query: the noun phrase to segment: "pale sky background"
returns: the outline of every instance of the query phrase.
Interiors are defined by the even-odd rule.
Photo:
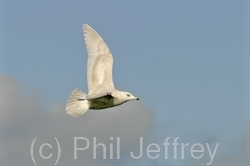
[[[33,165],[29,152],[32,141],[36,136],[40,143],[51,142],[56,147],[54,137],[58,138],[62,145],[62,155],[57,165],[77,165],[81,164],[92,165],[157,165],[196,166],[206,165],[210,157],[207,152],[200,160],[192,159],[187,149],[185,160],[175,159],[171,153],[168,160],[164,159],[164,152],[162,144],[167,137],[171,137],[170,143],[176,137],[180,137],[179,143],[209,143],[213,149],[218,142],[219,146],[213,164],[214,166],[249,165],[250,147],[250,77],[249,73],[250,67],[250,3],[246,0],[233,1],[229,0],[213,1],[162,1],[116,1],[112,0],[102,1],[83,0],[79,1],[41,1],[37,0],[9,1],[0,1],[0,117],[0,165],[18,165],[22,166]],[[77,87],[87,93],[86,67],[87,61],[87,54],[83,37],[82,23],[87,23],[95,29],[104,39],[114,56],[113,74],[115,86],[120,90],[126,90],[139,97],[141,101],[133,101],[118,107],[99,112],[90,111],[77,119],[70,117],[64,110],[65,104],[72,90]],[[120,136],[123,141],[121,160],[91,160],[91,151],[79,155],[83,159],[73,160],[73,137],[91,137],[95,136],[102,142],[110,142],[109,137]],[[143,136],[148,144],[153,142],[158,144],[162,148],[160,158],[152,160],[145,155],[139,160],[130,159],[129,152],[139,146],[139,136]],[[55,159],[43,160],[37,155],[37,165],[51,165],[55,163]]]

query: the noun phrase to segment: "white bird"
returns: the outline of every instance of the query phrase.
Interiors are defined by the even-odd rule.
[[[139,97],[134,97],[131,93],[122,91],[116,90],[113,83],[112,73],[113,59],[111,52],[106,44],[99,34],[92,28],[88,24],[83,24],[83,29],[86,46],[88,54],[87,72],[88,86],[89,91],[87,95],[77,88],[71,94],[67,102],[66,109],[67,113],[72,116],[78,117],[84,114],[88,109],[92,109],[96,110],[103,109],[120,105],[130,100],[139,100]]]

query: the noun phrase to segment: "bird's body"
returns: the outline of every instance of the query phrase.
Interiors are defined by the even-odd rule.
[[[113,57],[108,47],[104,41],[96,31],[88,25],[84,23],[83,28],[85,41],[88,54],[87,74],[88,80],[88,87],[89,91],[87,95],[80,90],[76,89],[72,92],[69,98],[67,103],[66,108],[67,113],[75,117],[78,117],[85,113],[89,109],[95,109],[93,110],[103,109],[120,105],[130,100],[136,100],[140,99],[127,92],[121,91],[116,90],[113,83],[112,72],[113,61]]]
[[[95,99],[91,100],[87,100],[89,101],[90,109],[94,109],[98,110],[99,109],[103,109],[111,107],[116,106],[114,102],[114,97],[110,96],[112,95],[109,95]]]

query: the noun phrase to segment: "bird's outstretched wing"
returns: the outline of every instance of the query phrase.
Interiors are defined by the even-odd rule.
[[[112,78],[112,74],[113,58],[111,53],[108,47],[104,41],[98,33],[92,28],[87,24],[84,24],[83,27],[85,41],[88,54],[88,58],[87,73],[88,84],[89,94],[95,93],[104,90],[101,88],[114,88],[113,80]]]

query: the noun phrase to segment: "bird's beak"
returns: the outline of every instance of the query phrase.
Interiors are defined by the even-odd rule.
[[[137,97],[134,99],[139,100],[139,98]]]

